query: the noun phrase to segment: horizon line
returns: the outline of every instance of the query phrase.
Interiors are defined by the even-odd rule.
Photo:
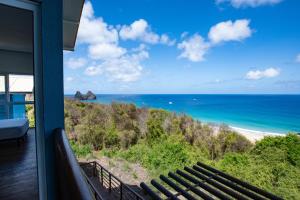
[[[295,96],[300,95],[300,93],[94,93],[93,91],[94,94],[99,95],[297,95]],[[64,93],[64,95],[75,95],[76,92],[72,93]]]

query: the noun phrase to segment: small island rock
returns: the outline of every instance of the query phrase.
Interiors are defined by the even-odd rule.
[[[89,91],[85,95],[83,94],[79,91],[77,91],[74,96],[75,99],[80,100],[95,100],[96,98],[96,96],[93,92]]]

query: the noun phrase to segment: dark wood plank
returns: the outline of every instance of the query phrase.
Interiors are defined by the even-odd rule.
[[[24,141],[22,141],[20,146],[17,145],[17,141],[12,141],[0,142],[0,199],[14,200],[15,199],[27,200],[38,199],[37,169],[36,158],[36,154],[35,133],[34,129],[30,129],[27,136]]]

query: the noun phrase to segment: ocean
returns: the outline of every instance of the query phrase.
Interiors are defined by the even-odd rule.
[[[143,95],[104,95],[96,95],[98,99],[89,102],[108,104],[112,102],[133,103],[139,107],[158,108],[167,110],[178,113],[184,113],[193,117],[194,118],[207,123],[209,122],[219,124],[225,123],[230,126],[251,130],[277,133],[300,132],[300,95],[209,95],[203,94],[175,95],[171,94]]]

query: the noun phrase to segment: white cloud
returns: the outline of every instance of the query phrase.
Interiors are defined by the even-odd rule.
[[[119,45],[119,34],[122,39],[128,39],[144,41],[144,42],[154,44],[160,43],[169,45],[175,42],[171,41],[167,35],[160,36],[152,31],[146,20],[139,20],[128,26],[111,26],[104,22],[103,18],[96,18],[94,15],[94,11],[91,2],[87,1],[84,6],[78,35],[79,43],[83,44],[87,44],[88,55],[91,60],[88,62],[93,64],[86,68],[84,74],[88,76],[106,75],[111,81],[129,82],[138,80],[142,73],[143,67],[141,62],[149,57],[149,55],[144,44],[142,44],[138,47],[129,51]],[[120,34],[118,31],[120,28]]]
[[[249,26],[250,21],[246,19],[240,19],[242,20],[237,20],[233,22],[231,20],[223,22],[221,22],[210,28],[210,30],[208,34],[208,37],[213,44],[216,44],[221,42],[232,41],[240,41],[251,36],[252,32],[252,31]]]
[[[124,48],[120,47],[115,44],[107,43],[98,43],[100,44],[90,45],[88,49],[89,53],[89,56],[93,59],[100,59],[105,60],[119,57],[126,53],[127,50]]]
[[[74,78],[72,77],[67,77],[66,80],[68,82],[70,82],[74,80]]]
[[[183,39],[184,38],[188,35],[188,32],[186,31],[182,33],[180,37]]]
[[[107,61],[102,64],[103,68],[105,68],[106,72],[111,79],[111,80],[115,81],[128,82],[132,82],[138,80],[142,74],[143,66],[142,68],[141,62],[146,59],[150,57],[147,51],[142,50],[142,51],[129,55],[124,56],[120,58]]]
[[[141,75],[143,68],[140,63],[140,60],[135,57],[137,56],[127,56],[117,59],[110,60],[103,63],[103,67],[104,67],[109,77],[112,81],[131,82],[138,80]]]
[[[69,58],[65,63],[65,65],[69,68],[73,69],[77,69],[83,67],[87,64],[87,60],[83,58]]]
[[[85,73],[86,75],[91,76],[101,75],[103,72],[102,67],[100,66],[91,66],[87,68],[86,67]]]
[[[134,48],[131,49],[132,52],[139,52],[145,50],[149,49],[148,48],[148,46],[142,43],[142,45],[141,43],[138,47]]]
[[[134,21],[130,26],[125,25],[123,26],[122,27],[120,31],[120,37],[125,40],[129,40],[128,39],[134,40],[142,37],[146,34],[148,26],[148,22],[143,19],[139,19],[141,20]]]
[[[233,7],[238,8],[252,7],[256,7],[266,5],[272,5],[277,4],[283,1],[284,0],[216,0],[217,5],[218,4],[225,3],[230,3]]]
[[[173,46],[176,42],[176,40],[171,40],[168,35],[164,34],[162,34],[160,38],[160,42],[161,44],[165,44],[171,46]]]
[[[144,48],[139,47],[139,50],[138,48],[131,54],[126,54],[120,57],[118,57],[106,60],[100,64],[96,66],[93,66],[89,67],[85,70],[85,74],[89,76],[94,76],[104,74],[112,81],[127,82],[132,82],[138,80],[142,74],[143,68],[141,64],[141,62],[149,57],[149,56],[148,52],[144,50]]]
[[[84,5],[81,19],[78,32],[78,39],[79,43],[86,43],[90,44],[101,43],[117,43],[118,41],[118,31],[114,28],[110,26],[109,26],[104,22],[102,18],[95,18],[94,13],[92,5],[90,1],[87,1]]]
[[[183,51],[178,58],[186,58],[191,61],[195,62],[199,62],[205,60],[204,57],[208,50],[214,47],[218,44],[222,42],[237,41],[241,41],[251,36],[252,32],[251,28],[249,26],[250,21],[245,19],[241,19],[233,22],[229,20],[230,21],[221,22],[211,27],[209,32],[207,42],[203,37],[198,34],[194,34],[193,36],[189,37],[187,32],[183,32],[181,35],[182,42],[177,45],[178,49],[184,50]]]
[[[147,21],[143,19],[140,19],[135,21],[130,25],[123,25],[120,30],[119,33],[120,37],[124,40],[139,40],[146,43],[154,44],[158,44],[158,43],[162,44],[171,45],[170,46],[175,44],[175,40],[171,40],[168,35],[164,34],[161,35],[161,36],[157,34],[152,31],[150,26]]]
[[[273,67],[269,68],[268,68],[264,70],[252,70],[248,72],[247,71],[246,78],[247,79],[252,80],[256,80],[264,78],[270,78],[278,76],[280,74],[280,70],[275,68],[271,68]]]
[[[193,62],[197,62],[202,61],[204,60],[204,56],[209,48],[210,46],[204,39],[203,37],[197,34],[195,34],[192,36],[184,40],[180,43],[179,43],[177,47],[184,51],[180,54],[179,58],[186,58]]]
[[[296,57],[296,62],[300,63],[300,52]]]
[[[81,17],[84,18],[93,18],[94,16],[94,11],[92,5],[90,1],[86,1],[83,8],[82,15]]]

